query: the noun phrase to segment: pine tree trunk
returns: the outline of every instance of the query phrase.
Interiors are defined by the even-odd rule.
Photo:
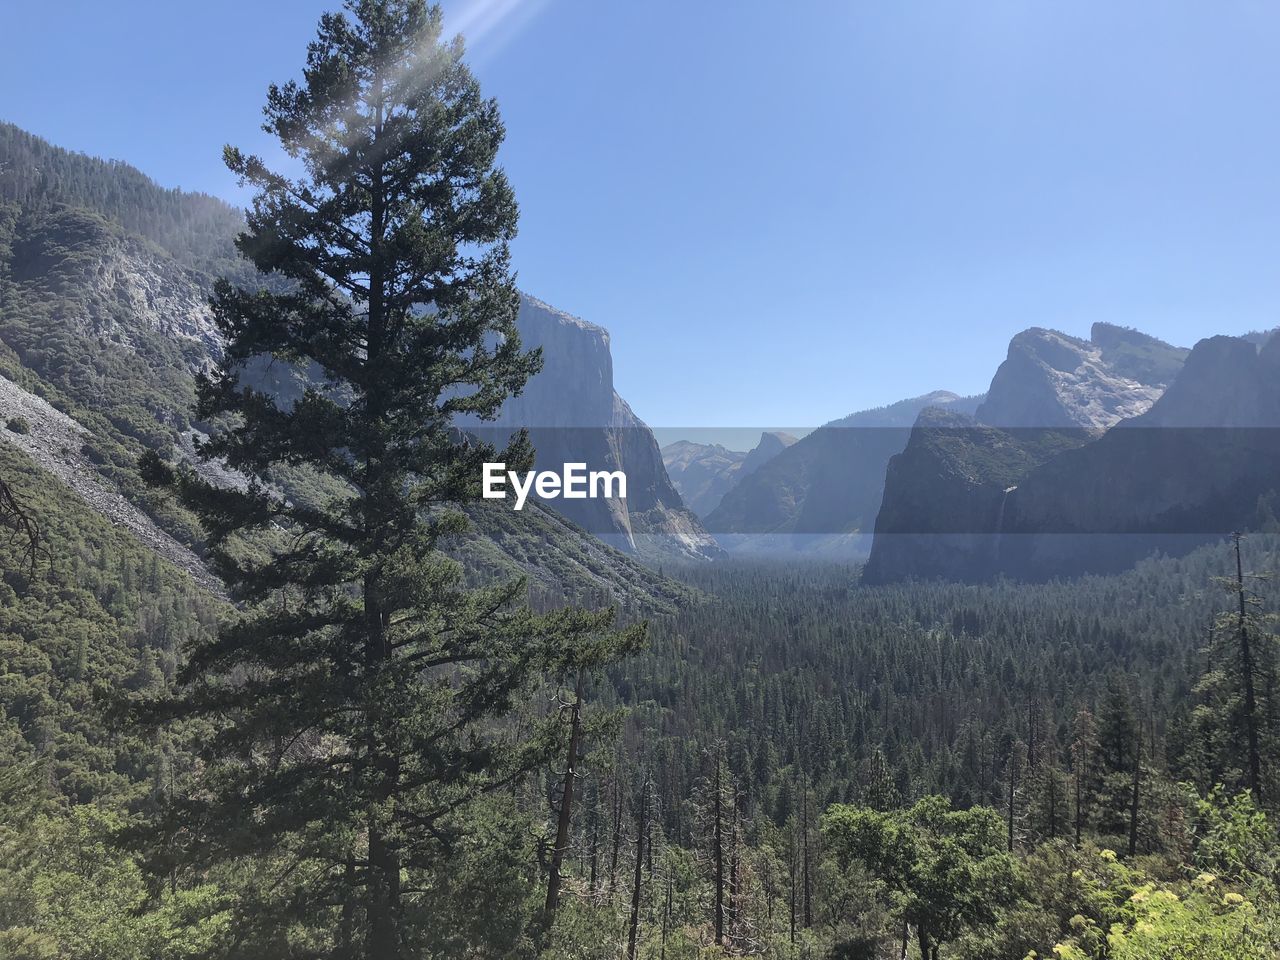
[[[1037,760],[1037,742],[1036,738],[1037,728],[1037,722],[1034,697],[1028,697],[1028,751],[1027,762],[1029,770],[1034,770]]]
[[[654,817],[650,816],[646,822],[645,854],[646,870],[647,876],[650,882],[652,882],[654,869],[653,866],[653,841],[652,837]]]
[[[1075,813],[1074,827],[1075,835],[1075,846],[1078,848],[1081,842],[1082,822],[1082,789],[1080,764],[1077,760],[1077,767],[1074,774],[1075,800]]]
[[[370,933],[367,955],[369,960],[397,960],[400,956],[399,931],[399,859],[397,853],[387,840],[379,825],[370,829],[369,842],[369,921]]]
[[[737,894],[738,886],[739,855],[735,845],[731,844],[730,865],[728,889],[728,926],[731,931],[735,929],[738,919],[738,898]]]
[[[563,859],[569,843],[580,733],[580,714],[582,690],[582,679],[580,673],[575,684],[574,702],[571,708],[570,733],[557,827],[555,845],[552,851],[544,911],[544,928],[549,930],[553,923],[559,900]]]
[[[354,943],[355,904],[354,895],[356,885],[354,856],[348,852],[344,868],[344,893],[338,937],[338,948],[340,960],[355,960]]]
[[[635,861],[628,933],[628,960],[635,960],[638,932],[644,847],[649,790],[649,782],[646,777],[643,787],[636,819]]]
[[[600,823],[599,800],[599,792],[598,787],[595,793],[596,801],[593,808],[590,845],[589,894],[594,897],[597,891],[599,851],[599,827]]]
[[[1239,651],[1244,692],[1245,723],[1246,727],[1250,789],[1257,804],[1261,805],[1263,801],[1258,717],[1255,690],[1255,666],[1247,628],[1245,587],[1242,567],[1241,546],[1242,536],[1238,534],[1234,536],[1237,573]]]
[[[622,835],[622,812],[623,808],[621,792],[619,782],[615,779],[613,786],[614,799],[613,808],[613,829],[608,892],[611,898],[616,891],[618,865]]]
[[[1015,830],[1015,792],[1016,770],[1016,754],[1011,754],[1009,762],[1007,808],[1007,849],[1011,854],[1014,848]]]
[[[731,939],[738,922],[738,906],[739,862],[740,858],[739,845],[738,800],[736,790],[733,799],[733,819],[729,837],[730,857],[730,865],[728,891],[728,925]]]
[[[1049,779],[1049,840],[1056,840],[1056,826],[1057,804],[1056,788],[1057,784],[1056,775],[1056,764],[1046,764],[1046,774]]]
[[[368,816],[368,861],[366,891],[369,932],[367,955],[370,960],[400,960],[400,852],[388,838],[384,818],[398,790],[399,762],[389,749],[381,745],[377,733],[387,721],[376,714],[371,717],[367,752],[374,779]],[[382,616],[377,604],[369,598],[366,602],[369,635],[367,657],[371,672],[378,670],[389,657],[382,627]],[[366,580],[366,597],[372,588]]]
[[[663,913],[663,920],[661,938],[660,960],[666,960],[666,948],[672,912],[673,880],[669,874],[667,881],[666,898]]]
[[[1138,826],[1138,818],[1140,803],[1140,781],[1142,750],[1141,734],[1140,724],[1135,740],[1135,751],[1128,842],[1128,855],[1131,859],[1136,853]]]
[[[390,720],[376,710],[370,718],[368,761],[376,775],[369,817],[369,843],[368,886],[370,931],[368,953],[370,960],[400,960],[400,855],[389,839],[382,819],[398,793],[399,763],[393,753],[382,743],[380,733]],[[370,198],[370,261],[367,309],[368,333],[365,365],[376,370],[386,351],[385,270],[383,247],[386,231],[386,197],[382,162],[375,163],[371,173]],[[365,532],[374,556],[385,548],[384,518],[392,513],[384,504],[389,496],[385,450],[380,443],[366,458],[364,484]],[[379,673],[393,656],[386,635],[386,618],[380,604],[380,573],[366,574],[363,585],[366,631],[366,665],[371,676]],[[376,377],[367,392],[365,413],[373,436],[378,437],[388,413],[386,399]],[[375,118],[373,134],[375,141],[383,136],[384,108],[382,79],[375,80]]]
[[[789,875],[790,879],[789,902],[789,943],[794,944],[796,940],[797,918],[797,863],[794,819],[793,815],[789,854]]]
[[[812,893],[810,863],[809,820],[809,790],[807,780],[807,774],[802,779],[802,811],[803,877],[803,895],[804,925],[806,929],[811,928],[812,924]]]
[[[722,780],[720,752],[717,748],[713,789],[713,856],[715,875],[714,908],[714,928],[715,944],[722,945],[724,941],[724,912],[725,870],[723,840]]]

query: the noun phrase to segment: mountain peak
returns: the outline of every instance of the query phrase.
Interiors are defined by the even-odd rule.
[[[1083,340],[1050,328],[1032,327],[1012,337],[1006,358],[993,377],[987,397],[976,413],[979,422],[1002,427],[1082,428],[1097,433],[1150,409],[1181,366],[1187,352],[1141,332],[1099,322],[1092,327],[1091,340]]]
[[[761,440],[743,459],[738,470],[738,482],[744,477],[754,472],[765,463],[789,447],[797,441],[795,437],[780,431],[766,431],[761,434]]]

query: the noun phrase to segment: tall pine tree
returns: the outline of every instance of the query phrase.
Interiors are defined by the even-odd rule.
[[[204,790],[177,810],[173,855],[199,861],[254,856],[276,873],[265,889],[299,891],[240,919],[245,943],[279,956],[287,929],[310,928],[307,955],[395,959],[438,953],[426,940],[461,922],[444,903],[451,858],[469,832],[468,809],[549,758],[561,734],[555,715],[516,734],[507,716],[541,673],[581,668],[565,650],[609,627],[611,614],[568,610],[537,616],[522,604],[522,582],[473,587],[441,547],[467,527],[460,505],[477,498],[483,461],[530,462],[528,443],[518,434],[501,455],[450,428],[459,415],[489,420],[539,367],[539,355],[522,351],[514,322],[519,300],[507,256],[518,213],[509,182],[494,162],[504,133],[495,101],[485,99],[463,60],[462,43],[442,39],[440,10],[420,0],[348,0],[345,12],[322,17],[301,81],[270,88],[264,123],[297,167],[290,177],[231,147],[228,166],[257,192],[238,249],[274,283],[254,291],[219,283],[211,304],[226,344],[223,358],[199,385],[198,416],[219,428],[200,451],[248,477],[246,489],[218,488],[152,459],[152,480],[173,482],[206,525],[211,550],[244,613],[191,655],[169,715],[212,718]],[[244,371],[266,360],[304,372],[311,384],[293,401],[248,386]],[[281,468],[310,475],[321,494],[284,496],[277,484]]]

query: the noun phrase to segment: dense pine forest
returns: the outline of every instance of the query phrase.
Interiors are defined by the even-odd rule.
[[[1239,681],[1233,545],[1226,543],[1178,560],[1155,559],[1122,576],[1037,585],[859,587],[856,569],[834,565],[726,565],[670,571],[690,588],[678,611],[650,617],[646,647],[576,683],[544,674],[506,721],[519,730],[555,714],[565,726],[534,770],[469,808],[443,882],[421,905],[446,928],[422,956],[624,957],[634,925],[637,956],[897,957],[919,955],[921,930],[940,957],[1107,957],[1270,956],[1276,939],[1274,797],[1277,726],[1266,611],[1275,609],[1275,584],[1247,578],[1246,626],[1258,644],[1262,802],[1253,799]],[[198,782],[200,727],[144,736],[119,720],[121,705],[171,687],[184,651],[212,636],[225,608],[7,453],[4,474],[18,501],[42,523],[41,560],[31,573],[19,539],[6,540],[4,837],[0,940],[12,957],[303,956],[331,952],[339,915],[311,902],[282,941],[254,950],[237,935],[244,912],[304,901],[313,878],[270,858],[197,871],[157,857],[152,838],[170,800]],[[1277,569],[1278,545],[1263,535],[1244,541],[1243,571]],[[578,758],[564,837],[557,840],[572,730]],[[542,933],[551,871],[560,877],[555,921]]]
[[[474,509],[483,460],[529,464],[532,452],[519,432],[501,453],[450,428],[454,415],[489,417],[539,369],[513,326],[517,296],[508,249],[518,208],[497,160],[504,128],[433,8],[417,0],[355,0],[322,21],[299,80],[271,88],[265,119],[301,172],[292,180],[231,147],[226,162],[257,194],[248,212],[156,186],[131,167],[72,155],[0,124],[0,383],[45,401],[83,427],[82,446],[44,451],[54,465],[78,458],[201,559],[207,583],[174,566],[22,451],[36,424],[12,415],[0,427],[0,957],[28,960],[557,958],[939,960],[1232,960],[1280,954],[1280,653],[1276,646],[1280,535],[1263,529],[1174,558],[1153,556],[1126,573],[1040,583],[864,585],[855,564],[731,560],[647,570],[543,510],[523,517]],[[179,339],[98,281],[106,261],[127,272],[143,264],[200,314],[197,336]],[[264,354],[293,371],[287,385],[249,374]]]

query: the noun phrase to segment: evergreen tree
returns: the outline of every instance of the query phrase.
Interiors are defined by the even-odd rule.
[[[1209,667],[1198,688],[1209,706],[1201,715],[1204,739],[1221,742],[1227,755],[1211,758],[1215,781],[1221,779],[1233,785],[1238,775],[1259,805],[1265,801],[1270,773],[1263,759],[1274,733],[1274,711],[1273,696],[1276,668],[1273,638],[1267,633],[1267,618],[1261,609],[1261,598],[1249,588],[1249,581],[1266,579],[1243,571],[1242,536],[1237,534],[1234,539],[1234,576],[1214,578],[1232,595],[1231,608],[1220,615],[1211,634]]]
[[[523,352],[514,323],[518,300],[507,254],[518,214],[510,186],[495,160],[504,133],[495,102],[483,98],[457,41],[442,41],[440,11],[420,0],[348,0],[345,12],[322,17],[301,81],[270,88],[265,127],[300,166],[297,180],[270,170],[261,159],[227,148],[227,165],[257,192],[238,249],[261,271],[281,278],[265,290],[218,284],[211,305],[227,346],[219,365],[199,383],[198,416],[220,428],[200,451],[248,477],[245,490],[216,488],[152,459],[145,466],[156,482],[172,481],[206,525],[212,552],[245,613],[192,653],[168,715],[212,717],[219,726],[205,746],[210,773],[201,792],[174,810],[179,854],[199,860],[257,855],[273,874],[261,903],[238,923],[244,941],[279,956],[298,925],[318,931],[307,945],[310,954],[387,959],[448,953],[450,936],[470,949],[488,937],[500,953],[519,937],[519,923],[465,925],[459,912],[520,907],[519,902],[449,893],[459,882],[450,859],[478,829],[471,821],[476,802],[549,760],[563,734],[556,715],[536,717],[516,730],[506,717],[544,672],[564,673],[566,654],[610,625],[611,614],[568,610],[537,616],[520,602],[526,591],[520,580],[473,588],[443,548],[467,527],[460,505],[477,498],[483,461],[530,462],[527,440],[518,434],[500,456],[486,444],[466,442],[451,426],[460,415],[489,420],[538,368],[539,355]],[[239,374],[263,357],[307,372],[312,384],[292,403],[242,385]],[[315,474],[327,495],[286,500],[271,484],[273,470],[285,465]]]
[[[1090,814],[1099,791],[1099,777],[1097,729],[1092,713],[1087,709],[1080,709],[1077,714],[1073,726],[1073,738],[1071,748],[1071,756],[1073,805],[1073,831],[1075,845],[1080,846],[1083,831],[1089,822]]]

